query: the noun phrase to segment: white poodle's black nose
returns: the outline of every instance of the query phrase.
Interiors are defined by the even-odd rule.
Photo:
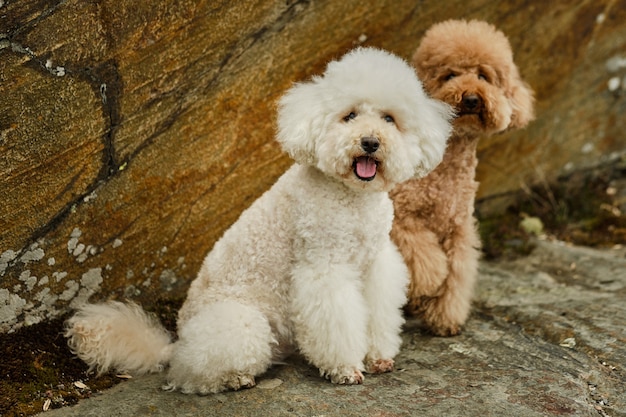
[[[361,139],[361,147],[366,153],[370,154],[376,152],[376,151],[379,147],[380,143],[377,137],[364,137],[362,138]]]

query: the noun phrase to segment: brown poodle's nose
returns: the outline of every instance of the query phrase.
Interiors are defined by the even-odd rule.
[[[376,151],[379,147],[380,143],[377,137],[362,137],[361,140],[361,147],[366,153],[370,154],[376,152]]]
[[[468,93],[463,95],[462,100],[462,105],[465,111],[478,111],[482,104],[481,98],[477,95],[473,93]]]

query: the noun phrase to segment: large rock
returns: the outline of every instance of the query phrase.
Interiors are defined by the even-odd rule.
[[[537,92],[537,119],[527,130],[486,140],[481,144],[480,195],[494,211],[503,206],[500,200],[490,198],[517,189],[522,181],[530,183],[599,162],[624,148],[626,80],[626,1],[560,2],[408,1],[290,1],[284,2],[222,1],[139,2],[127,0],[93,2],[0,0],[0,316],[0,331],[6,331],[50,317],[84,300],[127,296],[149,304],[161,297],[182,296],[205,254],[238,214],[274,182],[290,163],[273,141],[275,101],[292,82],[321,71],[327,61],[360,44],[384,47],[408,59],[425,31],[434,22],[449,18],[479,18],[493,22],[510,37],[522,73]]]
[[[206,415],[251,416],[436,416],[459,417],[475,416],[522,417],[560,416],[626,416],[625,376],[623,369],[626,359],[626,251],[599,251],[586,248],[566,247],[557,243],[537,242],[537,248],[528,258],[494,263],[482,262],[473,312],[462,335],[449,338],[433,337],[424,333],[415,321],[409,321],[405,327],[403,348],[396,358],[396,371],[381,375],[367,375],[362,386],[337,386],[322,379],[314,368],[295,356],[258,378],[257,388],[202,397],[159,391],[166,375],[158,374],[122,383],[103,394],[81,402],[75,407],[50,411],[42,415],[57,417],[116,415],[148,416],[197,415],[199,409]]]

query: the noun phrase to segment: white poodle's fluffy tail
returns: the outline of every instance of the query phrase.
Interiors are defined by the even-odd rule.
[[[169,334],[157,320],[143,311],[141,307],[133,303],[127,304],[113,301],[108,303],[98,304],[87,304],[80,308],[66,323],[65,335],[68,339],[68,344],[73,353],[90,366],[90,370],[95,368],[100,373],[112,370],[129,372],[137,375],[152,372],[160,372],[170,359],[173,345]]]

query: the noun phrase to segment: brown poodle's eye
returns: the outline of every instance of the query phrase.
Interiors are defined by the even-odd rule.
[[[349,122],[351,120],[356,118],[356,113],[354,112],[350,112],[349,114],[343,117],[343,121],[345,122]]]
[[[386,122],[391,123],[395,123],[395,120],[391,115],[387,114],[383,116],[383,118]]]
[[[455,73],[448,73],[444,78],[445,81],[449,81],[457,76],[456,75]]]
[[[478,79],[489,82],[489,81],[488,77],[484,74],[483,73],[479,73],[478,75]]]

